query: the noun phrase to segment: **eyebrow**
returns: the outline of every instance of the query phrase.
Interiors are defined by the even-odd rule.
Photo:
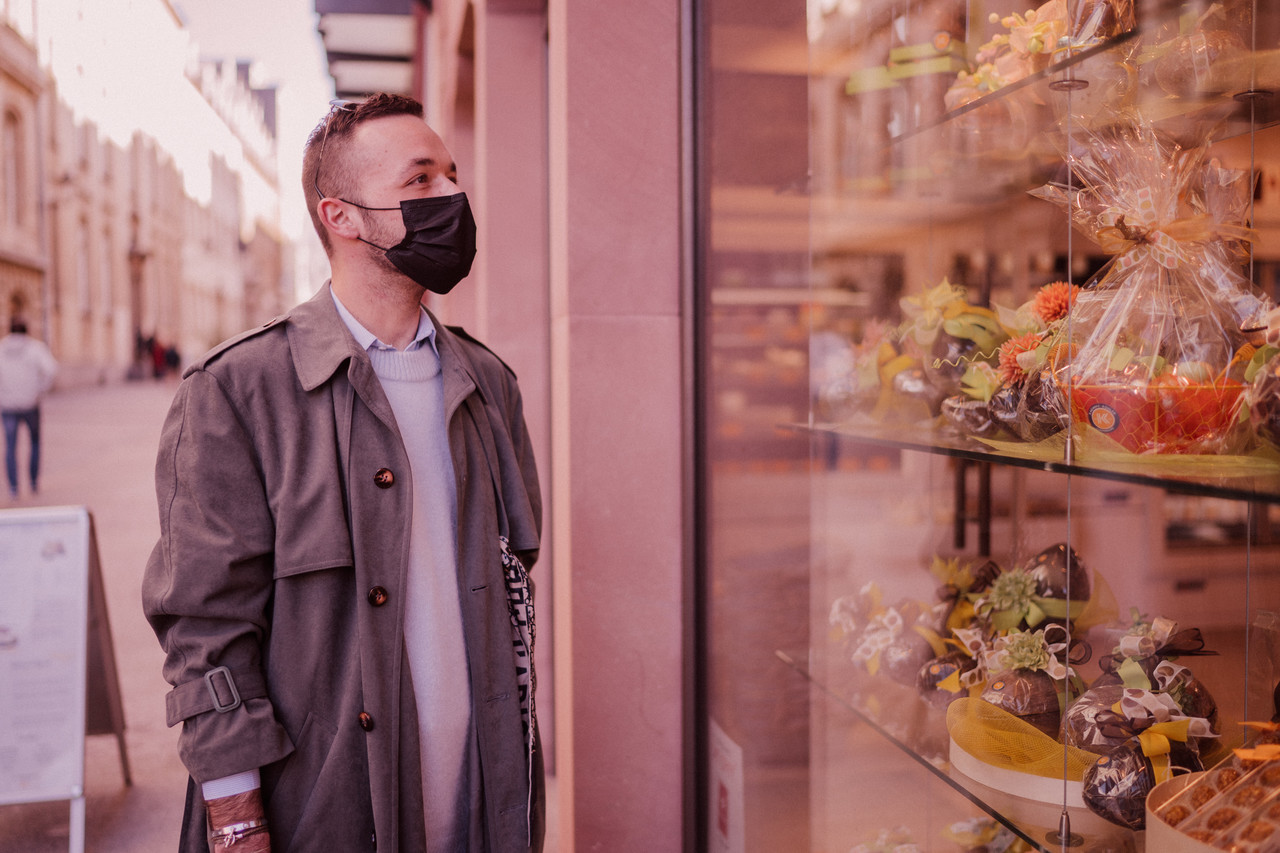
[[[402,174],[406,174],[419,168],[426,167],[440,166],[439,161],[429,157],[423,157],[412,160],[402,171]],[[450,161],[448,165],[443,170],[447,173],[457,173],[456,161]]]

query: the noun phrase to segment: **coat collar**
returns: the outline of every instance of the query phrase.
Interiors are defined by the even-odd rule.
[[[285,318],[295,370],[303,389],[309,392],[330,381],[344,363],[348,364],[348,374],[353,384],[376,410],[385,406],[385,396],[380,393],[373,395],[368,392],[368,383],[375,378],[368,356],[350,333],[335,307],[328,281],[312,298],[291,310]],[[440,356],[446,412],[451,413],[471,393],[479,389],[475,367],[453,334],[428,310],[428,315],[435,328],[437,346]]]

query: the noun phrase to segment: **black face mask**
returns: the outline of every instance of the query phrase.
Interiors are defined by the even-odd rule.
[[[434,293],[447,294],[455,285],[469,274],[476,252],[476,226],[465,192],[447,196],[405,200],[399,205],[406,231],[404,238],[392,247],[384,248],[361,238],[362,242],[383,250],[388,260],[413,281]],[[394,210],[398,208],[374,208],[348,202],[369,210]]]

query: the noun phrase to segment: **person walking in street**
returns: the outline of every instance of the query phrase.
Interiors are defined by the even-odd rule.
[[[532,592],[527,573],[540,547],[541,520],[539,485],[516,377],[499,358],[460,329],[444,326],[421,304],[426,292],[445,293],[469,273],[475,251],[475,223],[445,142],[424,122],[421,103],[399,95],[377,94],[360,103],[335,106],[304,147],[303,180],[309,212],[330,260],[332,277],[308,302],[215,348],[186,370],[163,429],[155,472],[162,534],[144,572],[142,606],[166,654],[167,722],[182,725],[178,749],[191,775],[180,850],[293,851],[540,852],[544,828],[542,762],[534,709]]]
[[[27,323],[18,317],[11,321],[9,334],[0,339],[0,413],[5,439],[5,468],[11,499],[19,497],[19,471],[17,448],[20,425],[25,424],[29,440],[28,482],[32,493],[37,493],[40,468],[40,401],[53,384],[59,366],[45,342],[29,336]]]

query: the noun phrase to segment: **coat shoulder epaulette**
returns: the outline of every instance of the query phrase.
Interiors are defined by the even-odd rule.
[[[459,326],[449,325],[443,326],[451,333],[460,338],[482,349],[490,355],[510,373],[513,378],[516,377],[515,371],[495,352],[489,347],[481,341],[469,334],[466,330]]]
[[[287,319],[287,315],[280,315],[259,326],[241,332],[223,341],[208,351],[193,364],[187,371],[204,368],[228,350],[248,340],[263,334],[270,329],[282,323]]]

